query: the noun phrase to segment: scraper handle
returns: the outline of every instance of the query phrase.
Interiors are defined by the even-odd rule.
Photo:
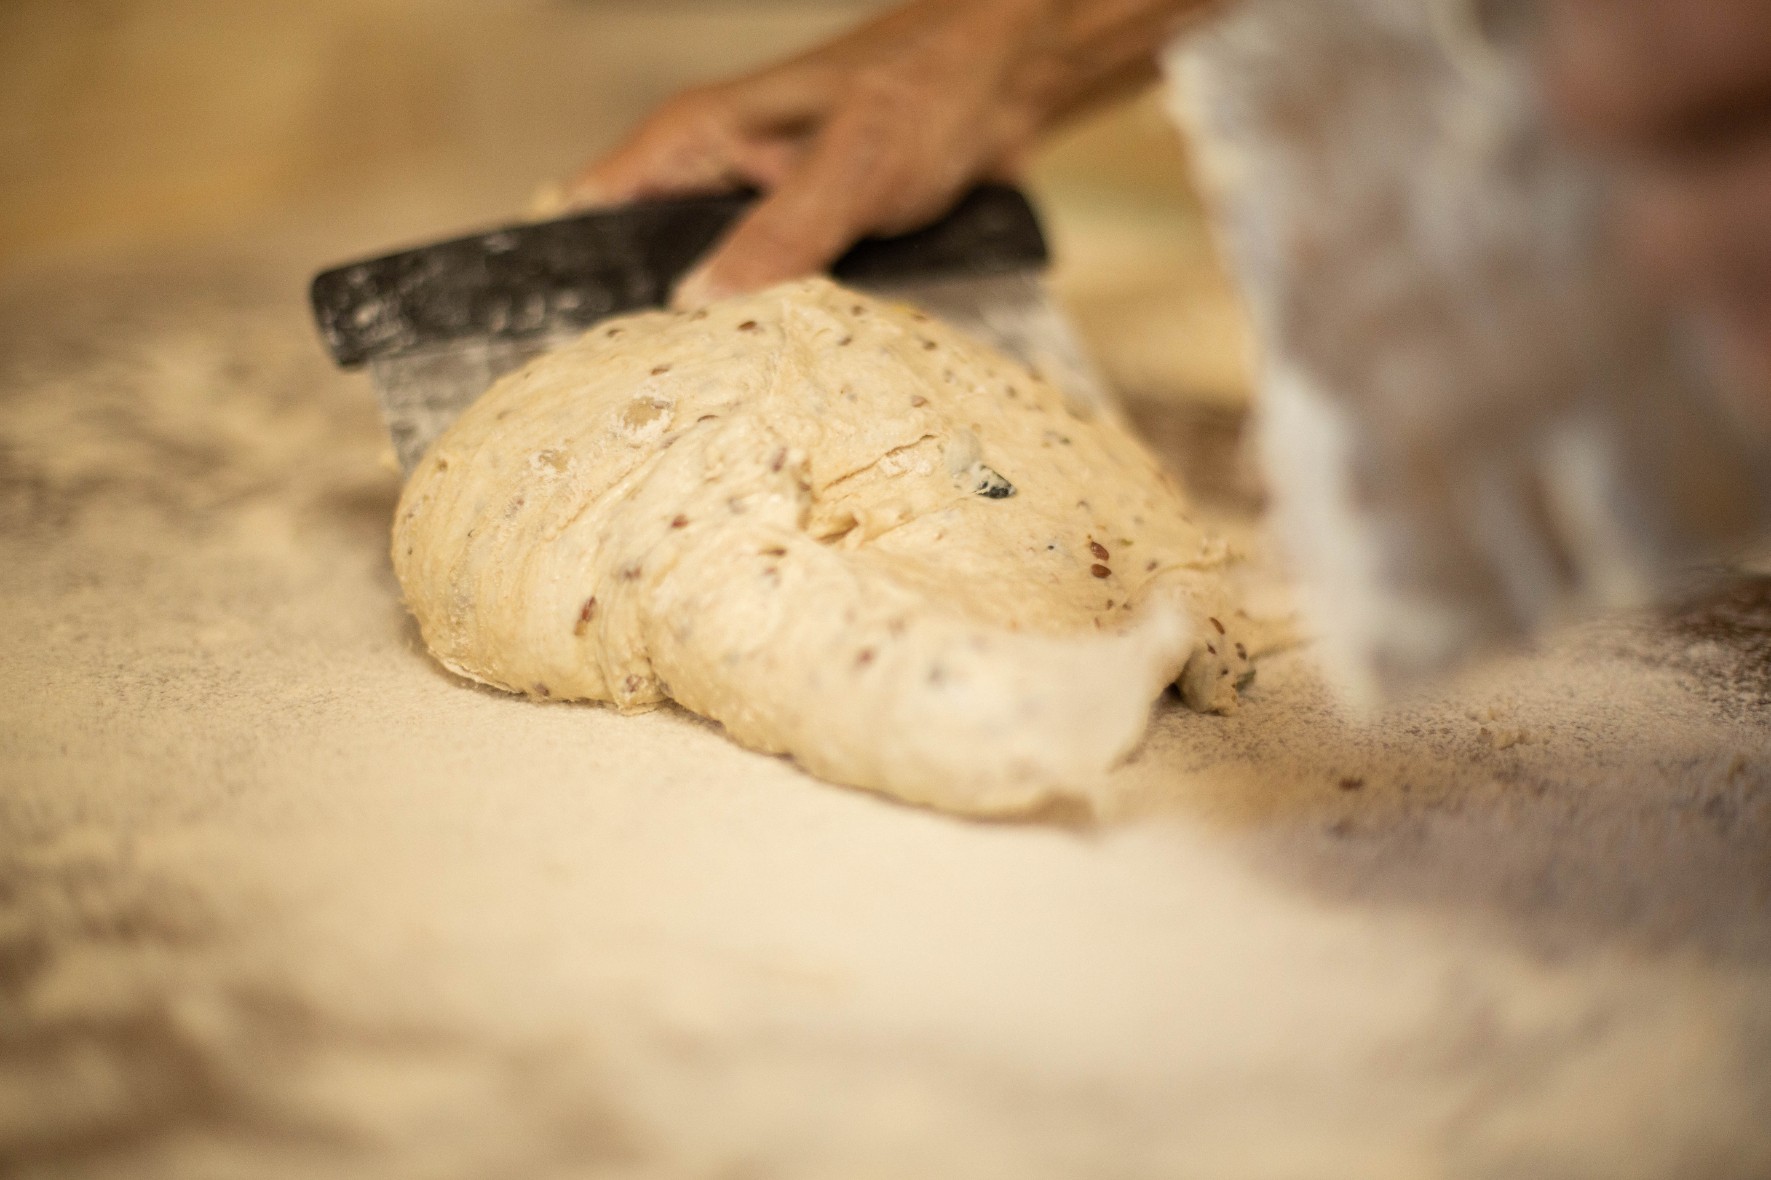
[[[326,345],[337,364],[352,369],[373,360],[426,350],[464,339],[513,340],[579,330],[608,316],[664,306],[674,285],[756,198],[755,193],[655,200],[491,231],[341,266],[318,274],[311,286],[312,309]],[[1021,191],[1001,184],[974,188],[942,219],[906,235],[862,240],[832,267],[836,278],[876,286],[934,278],[995,274],[1043,266],[1049,254],[1035,211]]]

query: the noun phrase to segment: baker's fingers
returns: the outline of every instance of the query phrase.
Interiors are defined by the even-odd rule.
[[[1771,4],[1761,0],[1553,0],[1542,44],[1551,101],[1572,129],[1593,139],[1659,143],[1688,135],[1705,139],[1727,134],[1742,111],[1761,112],[1771,101]]]
[[[950,135],[917,115],[927,96],[906,93],[892,80],[862,80],[856,93],[835,112],[801,162],[748,214],[677,289],[677,304],[693,306],[823,270],[861,237],[874,232],[900,232],[932,219],[954,200],[975,172],[973,145],[953,144]]]
[[[823,270],[859,236],[850,230],[851,219],[840,206],[823,203],[825,198],[817,188],[789,179],[772,195],[763,199],[691,273],[680,282],[672,298],[677,307],[694,307]]]
[[[611,152],[586,167],[568,183],[567,198],[577,204],[612,204],[666,192],[706,191],[720,187],[728,171],[728,163],[738,134],[730,110],[708,92],[694,91],[677,96],[660,107]]]
[[[663,104],[611,152],[585,167],[567,186],[567,199],[577,204],[611,204],[650,196],[722,190],[739,183],[766,184],[781,173],[784,147],[814,125],[831,98],[836,82],[829,71],[810,66],[771,72],[734,82],[684,91]]]
[[[809,149],[808,137],[783,135],[748,139],[736,146],[732,155],[730,173],[734,184],[765,191],[775,190],[803,164]]]

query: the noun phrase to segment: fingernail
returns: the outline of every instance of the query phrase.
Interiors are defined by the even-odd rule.
[[[538,186],[531,198],[528,209],[528,215],[532,218],[546,218],[558,216],[567,209],[569,199],[565,187],[557,182],[546,182]]]
[[[731,293],[714,282],[706,269],[698,269],[691,272],[678,283],[672,295],[671,305],[678,310],[695,310],[726,297]]]
[[[566,182],[560,189],[560,206],[562,212],[577,212],[602,208],[620,203],[612,191],[605,185],[585,175],[579,175]]]

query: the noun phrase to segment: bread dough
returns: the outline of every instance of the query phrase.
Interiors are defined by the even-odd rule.
[[[629,712],[671,700],[719,722],[744,746],[790,755],[818,776],[972,814],[1013,812],[1086,790],[1140,741],[1153,699],[1186,668],[1181,688],[1196,708],[1229,709],[1245,665],[1219,575],[1227,549],[1190,521],[1180,492],[1145,449],[1107,415],[1085,415],[1031,371],[912,309],[811,279],[690,313],[650,312],[608,321],[496,384],[434,445],[412,475],[396,512],[394,568],[431,652],[457,674],[539,699],[608,701]]]

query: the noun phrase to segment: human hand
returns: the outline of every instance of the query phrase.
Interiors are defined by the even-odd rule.
[[[1157,53],[1179,17],[1206,0],[917,0],[796,58],[747,76],[689,90],[668,101],[612,152],[584,169],[566,191],[567,202],[581,206],[754,186],[766,194],[678,287],[676,302],[692,306],[823,269],[863,235],[903,232],[937,218],[976,180],[1009,176],[1039,132],[1079,109],[1155,79]]]
[[[1762,394],[1771,394],[1771,4],[1764,0],[1553,0],[1545,32],[1546,77],[1552,106],[1577,138],[1615,157],[1623,180],[1623,227],[1628,247],[1661,290],[1699,311],[1718,336],[1725,364]]]

